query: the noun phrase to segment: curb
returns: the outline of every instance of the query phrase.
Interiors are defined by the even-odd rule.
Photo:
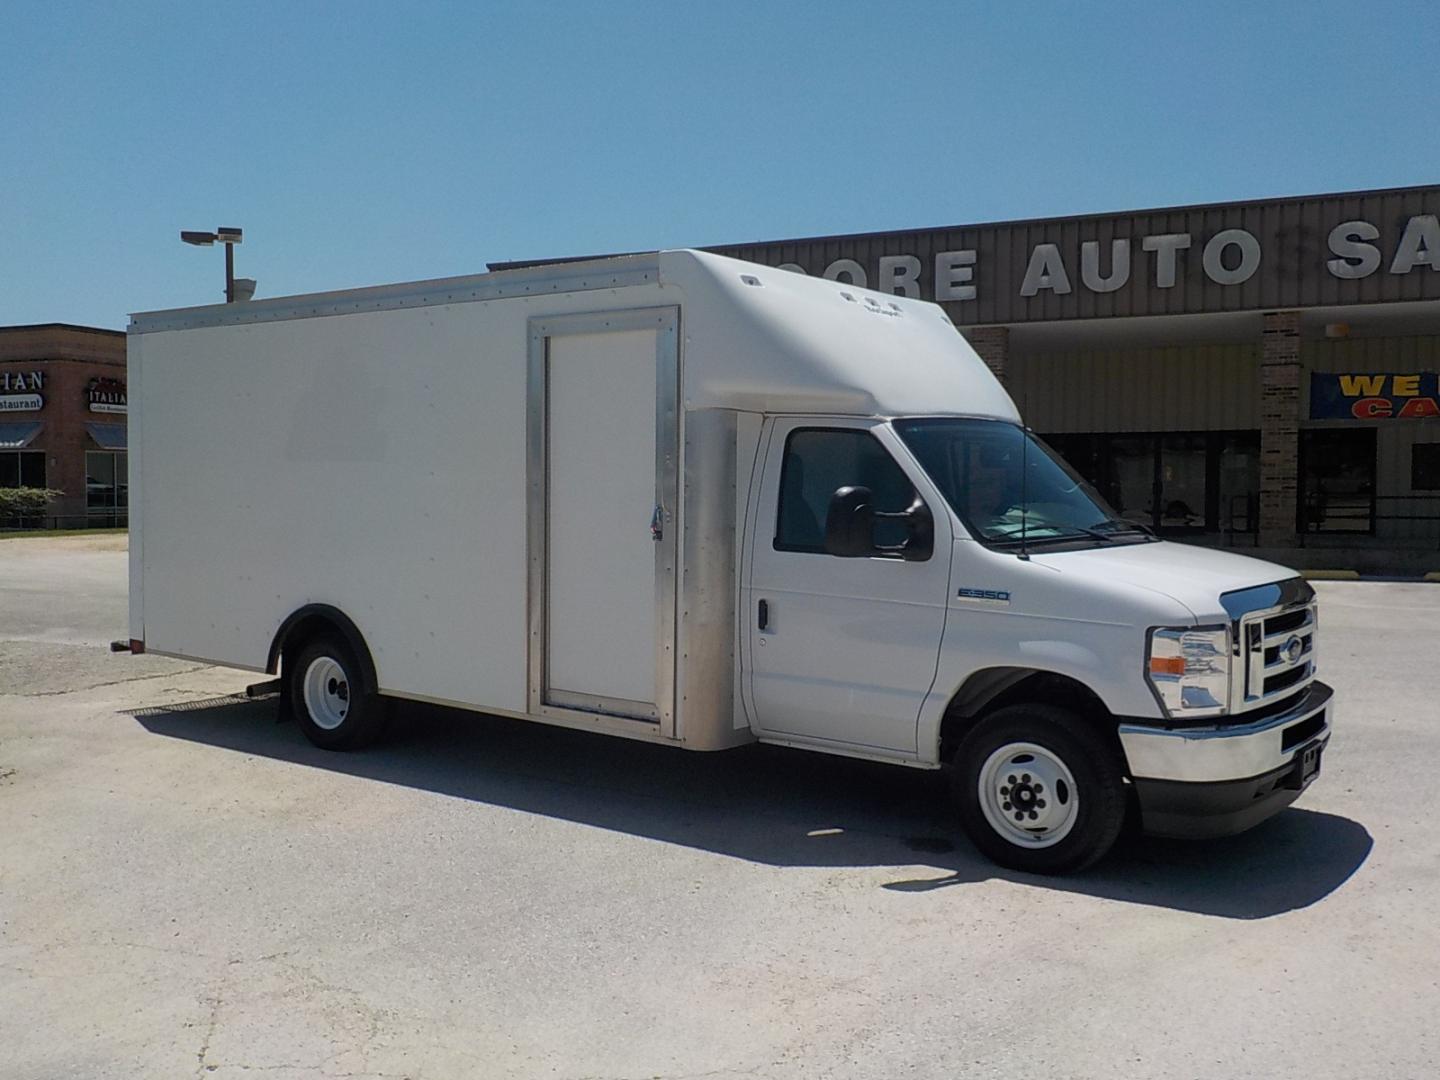
[[[1318,569],[1316,570],[1302,570],[1301,575],[1305,580],[1320,581],[1351,580],[1359,580],[1361,576],[1359,572],[1354,570],[1330,570]]]

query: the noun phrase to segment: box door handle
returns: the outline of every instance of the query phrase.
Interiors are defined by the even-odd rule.
[[[758,629],[762,631],[768,629],[769,613],[768,601],[763,599],[758,600],[758,610],[757,619]]]
[[[650,531],[652,536],[652,540],[659,542],[663,540],[663,507],[657,502],[654,507],[650,525]]]

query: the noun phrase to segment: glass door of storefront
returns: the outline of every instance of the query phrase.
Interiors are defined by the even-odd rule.
[[[1376,465],[1376,430],[1372,427],[1302,431],[1300,443],[1300,493],[1297,527],[1301,533],[1340,532],[1373,534],[1375,529]]]
[[[95,527],[125,525],[128,519],[128,479],[127,454],[123,452],[87,451],[85,458],[86,464],[87,512],[88,524]]]
[[[1158,483],[1156,503],[1159,518],[1154,527],[1171,532],[1205,531],[1208,523],[1209,488],[1207,466],[1208,460],[1207,439],[1206,435],[1163,435],[1158,441]]]
[[[1215,514],[1219,531],[1228,535],[1255,532],[1258,524],[1259,462],[1259,433],[1228,433],[1220,436],[1218,459]]]
[[[1102,450],[1099,464],[1108,466],[1098,478],[1086,477],[1106,495],[1117,513],[1128,520],[1154,528],[1157,484],[1154,438],[1149,436],[1115,437]]]

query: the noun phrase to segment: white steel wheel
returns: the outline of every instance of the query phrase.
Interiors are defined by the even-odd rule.
[[[990,754],[979,770],[977,789],[979,805],[986,821],[1000,837],[1022,848],[1043,849],[1059,844],[1074,828],[1079,812],[1079,799],[1075,779],[1066,763],[1051,750],[1032,742],[1012,742],[1000,747]]]
[[[373,673],[367,679],[359,650],[336,634],[316,637],[293,650],[286,648],[281,666],[285,673],[284,716],[293,718],[303,734],[316,746],[326,750],[350,750],[369,745],[382,735],[389,715],[386,701],[375,692]]]
[[[322,655],[312,660],[305,672],[302,684],[303,703],[311,720],[319,727],[327,731],[334,731],[344,722],[350,710],[351,700],[349,680],[342,665],[333,657]]]

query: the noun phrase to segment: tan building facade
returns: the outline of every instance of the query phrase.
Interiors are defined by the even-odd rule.
[[[126,340],[123,332],[62,324],[41,325],[0,327],[0,487],[44,487],[61,492],[52,502],[43,524],[65,527],[125,525],[128,507],[126,360]],[[16,523],[0,521],[0,528]]]
[[[1326,564],[1330,549],[1345,548],[1352,564],[1377,568],[1433,567],[1440,547],[1440,185],[1412,188],[725,246],[711,249],[747,260],[940,303],[983,358],[1007,385],[1030,426],[1043,435],[1122,513],[1169,535],[1205,543],[1270,549],[1302,564]]]

